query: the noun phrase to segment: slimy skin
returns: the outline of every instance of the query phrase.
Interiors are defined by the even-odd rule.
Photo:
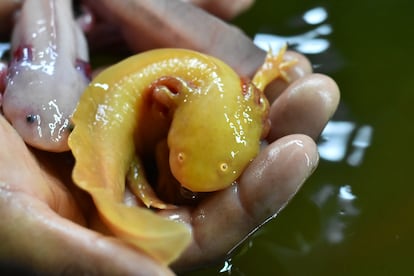
[[[262,91],[267,84],[281,74],[280,69],[286,68],[283,58],[284,49],[276,56],[269,56],[254,79],[254,83],[242,79],[225,63],[213,57],[189,50],[179,49],[158,49],[135,55],[105,70],[96,77],[84,92],[73,116],[74,129],[69,138],[69,145],[76,160],[72,178],[78,186],[90,193],[102,217],[112,232],[164,263],[169,263],[180,255],[187,245],[191,235],[184,224],[159,217],[149,209],[127,206],[123,203],[126,178],[131,190],[147,207],[169,208],[154,196],[151,186],[146,182],[142,164],[150,154],[154,154],[158,146],[168,144],[169,156],[160,155],[156,158],[169,158],[170,172],[182,186],[192,191],[214,191],[226,188],[235,181],[258,152],[261,138],[265,137],[269,129],[268,112],[268,103]],[[167,173],[159,170],[159,174]]]
[[[104,154],[96,159],[122,165],[114,167],[114,172],[105,170],[109,179],[114,180],[118,177],[124,178],[127,169],[135,153],[136,146],[153,148],[155,144],[165,138],[161,133],[152,133],[151,128],[164,129],[172,118],[168,134],[169,157],[172,174],[185,188],[195,192],[215,191],[229,186],[241,173],[245,167],[255,156],[259,150],[260,140],[268,129],[267,122],[268,103],[263,93],[251,84],[245,82],[227,65],[218,59],[188,50],[172,49],[163,49],[150,51],[127,59],[101,73],[88,87],[81,99],[73,120],[76,127],[70,138],[75,140],[80,129],[88,128],[88,135],[92,135],[94,144],[89,146]],[[160,111],[153,116],[151,111],[143,111],[150,108],[150,101],[157,103]],[[113,156],[105,151],[110,148],[117,153]],[[162,114],[161,108],[168,110]]]
[[[12,42],[12,59],[8,71],[6,87],[3,99],[3,111],[5,116],[22,137],[26,143],[43,150],[58,152],[68,150],[67,137],[70,131],[70,118],[82,92],[88,83],[88,57],[86,40],[74,20],[70,0],[25,0],[13,31]]]
[[[263,125],[267,123],[268,102],[262,93],[252,85],[243,82],[235,72],[221,62],[210,57],[212,64],[203,72],[191,72],[195,75],[192,81],[174,77],[165,77],[155,81],[153,90],[155,98],[174,112],[170,129],[168,135],[169,161],[171,172],[181,185],[192,192],[210,192],[225,188],[238,178],[245,167],[257,154],[260,144],[260,139],[268,128]]]

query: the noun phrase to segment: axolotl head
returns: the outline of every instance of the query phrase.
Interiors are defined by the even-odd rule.
[[[195,96],[179,106],[175,112],[168,136],[169,156],[169,162],[172,173],[182,186],[194,192],[207,192],[219,190],[228,187],[239,177],[251,161],[257,154],[260,148],[260,142],[266,128],[268,104],[266,99],[262,104],[251,89],[247,96],[237,90],[233,94],[229,92],[226,97],[203,95],[199,97]]]
[[[60,74],[51,74],[44,72],[40,72],[31,68],[25,68],[21,66],[15,71],[10,71],[6,88],[3,100],[3,112],[6,117],[26,143],[34,147],[44,150],[56,152],[68,151],[67,139],[71,129],[71,116],[74,110],[80,95],[87,83],[85,77],[80,74],[75,70],[67,70],[64,75]]]

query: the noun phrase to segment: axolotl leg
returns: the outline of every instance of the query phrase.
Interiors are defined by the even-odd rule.
[[[70,119],[80,96],[89,81],[90,73],[86,40],[74,19],[70,0],[26,0],[23,5],[19,16],[13,30],[12,43],[12,59],[9,67],[5,91],[3,97],[3,113],[25,141],[32,146],[49,151],[59,152],[68,150],[67,139],[71,126]]]

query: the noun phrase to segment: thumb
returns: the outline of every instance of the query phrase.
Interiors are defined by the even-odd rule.
[[[37,273],[57,275],[63,274],[78,275],[86,274],[91,275],[173,275],[172,271],[167,267],[161,265],[154,260],[118,239],[100,234],[82,227],[58,215],[50,209],[48,205],[26,194],[9,190],[0,185],[0,216],[2,220],[2,226],[0,230],[0,235],[2,242],[0,249],[0,258],[3,262],[16,264],[20,267],[24,267]]]

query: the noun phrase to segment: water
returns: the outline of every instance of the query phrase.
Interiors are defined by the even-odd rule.
[[[251,10],[234,21],[259,42],[265,40],[264,47],[279,47],[280,43],[287,40],[293,48],[307,55],[313,63],[315,71],[331,75],[341,87],[341,103],[338,111],[323,133],[318,144],[321,160],[319,168],[295,198],[280,215],[257,232],[233,258],[206,270],[201,270],[185,275],[407,275],[413,273],[414,220],[412,213],[414,209],[414,186],[409,174],[412,170],[412,143],[414,139],[412,123],[414,98],[413,55],[414,41],[411,29],[414,23],[414,2],[406,0],[384,1],[307,1],[303,0],[291,1],[259,0]],[[268,37],[257,34],[273,35]]]

